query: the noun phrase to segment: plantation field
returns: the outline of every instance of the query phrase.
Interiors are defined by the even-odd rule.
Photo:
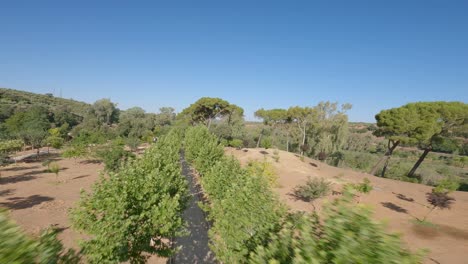
[[[226,155],[234,155],[244,165],[253,160],[263,161],[265,159],[272,164],[278,176],[278,186],[274,189],[288,206],[294,210],[303,211],[313,211],[313,206],[309,203],[296,199],[292,194],[293,189],[298,185],[304,183],[308,177],[322,177],[333,183],[332,188],[335,192],[340,192],[344,184],[362,182],[364,178],[370,179],[373,190],[368,194],[364,194],[360,199],[362,204],[371,206],[374,210],[376,218],[385,222],[389,230],[401,234],[403,239],[411,249],[430,249],[426,263],[465,263],[468,258],[468,221],[468,193],[459,191],[449,194],[456,199],[450,210],[436,210],[427,218],[433,225],[429,226],[415,223],[415,218],[423,218],[430,210],[424,194],[431,191],[431,187],[423,185],[381,178],[347,169],[336,168],[312,159],[306,158],[302,162],[297,154],[279,151],[277,163],[274,158],[274,149],[247,149],[239,150],[232,148],[225,148]],[[313,204],[320,213],[320,206],[328,199],[332,199],[340,194],[330,194],[326,197],[316,200]]]
[[[8,209],[13,220],[23,229],[32,235],[38,235],[41,230],[52,225],[60,231],[58,237],[63,243],[65,247],[78,249],[78,240],[83,238],[79,233],[71,228],[69,218],[69,209],[73,207],[80,197],[80,189],[90,190],[91,186],[99,177],[100,172],[104,169],[103,164],[95,162],[91,160],[79,159],[66,159],[51,156],[46,158],[53,160],[58,163],[61,169],[57,178],[55,174],[46,172],[46,167],[42,165],[44,157],[38,160],[33,159],[27,162],[21,162],[4,167],[0,170],[1,174],[0,183],[0,206]],[[166,259],[154,256],[149,259],[148,263],[166,263]]]

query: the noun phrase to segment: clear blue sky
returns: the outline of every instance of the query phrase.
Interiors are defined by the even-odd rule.
[[[254,111],[260,107],[269,108],[312,105],[324,100],[352,103],[354,108],[349,112],[351,121],[374,121],[374,115],[382,109],[396,107],[411,101],[448,100],[468,102],[468,1],[405,1],[271,1],[71,1],[15,1],[2,1],[0,8],[0,86],[41,93],[62,91],[63,97],[92,102],[101,98],[111,98],[123,109],[138,105],[152,113],[162,106],[173,106],[179,111],[202,96],[221,97],[244,108],[248,119],[252,119]]]

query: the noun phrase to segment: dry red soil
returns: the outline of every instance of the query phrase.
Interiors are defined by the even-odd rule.
[[[370,193],[361,197],[361,203],[369,205],[373,208],[375,218],[383,221],[387,224],[389,231],[399,233],[410,249],[427,249],[431,250],[424,263],[445,263],[449,264],[468,263],[468,192],[455,192],[451,194],[456,200],[450,210],[436,210],[429,216],[428,220],[437,226],[431,227],[414,224],[415,218],[422,218],[428,211],[426,199],[426,193],[431,191],[431,187],[419,184],[415,184],[376,177],[368,174],[332,167],[318,161],[306,158],[302,162],[297,155],[279,150],[279,163],[273,160],[273,150],[258,149],[238,150],[227,147],[226,154],[236,156],[244,165],[250,160],[261,160],[265,158],[274,165],[279,177],[278,181],[279,187],[274,189],[279,195],[281,200],[294,210],[313,211],[312,204],[295,199],[291,194],[294,187],[305,182],[308,177],[322,177],[332,182],[333,190],[340,191],[345,183],[359,183],[365,178],[369,179],[374,188]],[[325,200],[334,199],[333,194],[314,202],[318,211]]]
[[[21,162],[4,167],[0,169],[0,206],[8,209],[13,220],[18,224],[27,232],[32,235],[37,235],[43,229],[52,225],[60,230],[59,237],[66,247],[78,249],[78,241],[84,237],[71,228],[68,213],[69,209],[72,208],[79,199],[81,189],[90,190],[92,185],[98,178],[103,168],[102,164],[88,160],[84,160],[64,159],[57,156],[41,157],[39,161],[33,158],[26,162]],[[58,163],[61,169],[57,178],[55,174],[46,172],[46,167],[42,166],[43,159],[51,159]],[[166,259],[161,259],[153,256],[148,263],[166,263]]]

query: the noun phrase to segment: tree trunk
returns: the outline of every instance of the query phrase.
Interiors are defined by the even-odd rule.
[[[260,146],[261,139],[264,131],[263,127],[262,129],[257,142],[257,146],[255,147],[259,148]]]
[[[396,148],[399,145],[400,141],[397,141],[389,140],[388,145],[388,149],[384,156],[376,163],[370,172],[370,174],[375,175],[376,172],[382,163],[384,162],[386,163],[383,170],[383,174],[381,175],[384,175],[384,173],[388,164],[389,159],[393,152]]]
[[[304,154],[304,150],[303,149],[305,144],[306,138],[306,127],[304,124],[303,132],[303,136],[301,148],[301,156],[305,155]]]
[[[413,177],[416,171],[421,164],[424,160],[428,154],[432,149],[433,148],[429,147],[425,149],[424,150],[423,154],[419,157],[418,161],[415,163],[413,167],[408,174],[408,177]]]
[[[212,121],[212,118],[209,118],[207,129],[208,128],[209,131]]]

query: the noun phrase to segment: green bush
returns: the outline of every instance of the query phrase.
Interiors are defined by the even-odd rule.
[[[40,237],[36,239],[28,236],[13,222],[9,219],[5,210],[0,208],[0,263],[37,263],[41,264],[58,263],[71,264],[80,262],[80,256],[73,250],[64,251],[62,243],[57,238],[57,231],[53,229],[47,229],[41,232]]]
[[[243,144],[243,141],[240,139],[234,139],[230,141],[229,142],[229,146],[239,149],[242,148]]]
[[[202,126],[187,128],[185,139],[186,153],[186,157],[188,161],[193,162],[199,173],[204,174],[209,171],[209,170],[224,154],[224,150],[222,146],[218,144],[217,138],[207,130],[207,128]]]
[[[268,182],[269,186],[274,187],[278,187],[278,178],[279,178],[272,164],[265,160],[263,161],[256,161],[256,160],[248,162],[246,169],[249,173],[249,174],[262,177]]]
[[[201,180],[202,186],[208,197],[210,203],[204,207],[212,224],[209,234],[210,238],[210,247],[218,260],[224,263],[247,263],[248,255],[259,245],[264,245],[271,233],[276,231],[285,212],[277,198],[270,189],[267,180],[261,175],[253,174],[242,168],[236,159],[224,157],[222,150],[217,143],[216,138],[211,135],[205,127],[196,127],[187,129],[185,140],[185,151],[187,158],[202,175]]]
[[[304,185],[299,185],[294,188],[293,193],[296,198],[309,202],[313,201],[316,199],[326,196],[330,192],[331,188],[331,183],[323,178],[313,178],[309,177]]]
[[[87,263],[118,263],[122,262],[141,263],[145,261],[151,253],[166,257],[175,252],[170,244],[170,238],[179,235],[184,225],[182,217],[188,198],[188,193],[186,179],[181,173],[180,158],[179,154],[181,139],[179,135],[174,132],[162,137],[140,157],[125,164],[115,173],[111,172],[109,177],[103,177],[94,185],[91,193],[83,192],[77,207],[72,210],[71,217],[73,227],[87,234],[89,239],[81,242],[81,247],[87,258]],[[155,246],[149,245],[152,240]]]
[[[267,149],[271,148],[272,146],[272,141],[270,137],[263,137],[260,144],[260,147]]]
[[[125,150],[123,146],[117,143],[113,143],[108,146],[103,146],[95,150],[95,156],[104,162],[105,168],[108,171],[117,171],[121,166],[123,164],[131,158],[135,157],[133,154]]]
[[[273,236],[267,246],[260,246],[251,254],[249,262],[257,264],[272,263],[278,264],[287,263],[314,263],[318,264],[341,263],[421,263],[422,253],[413,254],[404,247],[398,235],[386,233],[383,225],[371,218],[371,210],[363,206],[352,205],[350,196],[346,194],[344,198],[337,199],[331,204],[324,206],[322,215],[300,215],[295,217],[295,221],[287,221],[279,233]]]

